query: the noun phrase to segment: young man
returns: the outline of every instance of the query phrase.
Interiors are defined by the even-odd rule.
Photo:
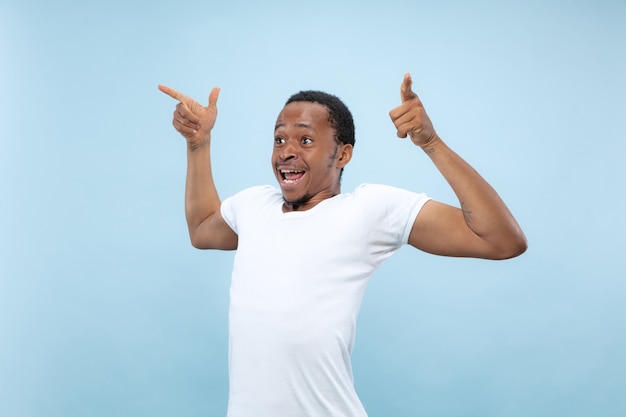
[[[306,91],[293,95],[277,117],[274,134],[273,168],[280,190],[267,186],[249,188],[221,202],[212,178],[210,155],[211,132],[216,120],[219,89],[212,89],[207,107],[168,87],[159,86],[160,90],[178,100],[172,124],[187,141],[188,170],[185,199],[187,220],[192,243],[196,248],[237,250],[232,276],[229,324],[229,417],[367,416],[354,389],[350,359],[357,316],[366,284],[378,266],[405,243],[427,252],[439,255],[504,259],[520,255],[527,247],[526,239],[518,224],[492,187],[470,166],[450,149],[436,133],[418,97],[413,91],[410,75],[406,74],[401,85],[401,104],[389,113],[400,138],[409,136],[414,144],[423,149],[456,193],[461,209],[432,200],[425,195],[388,186],[365,184],[350,193],[341,193],[340,180],[343,169],[351,160],[354,143],[354,127],[351,113],[338,98],[322,92]]]

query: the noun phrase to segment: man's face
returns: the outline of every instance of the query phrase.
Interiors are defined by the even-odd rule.
[[[292,102],[283,108],[277,119],[274,136],[275,140],[272,156],[272,163],[275,175],[281,188],[286,210],[305,210],[311,208],[324,199],[332,197],[340,192],[340,171],[351,159],[352,145],[339,144],[335,139],[335,129],[330,126],[328,109],[321,104],[309,102]]]

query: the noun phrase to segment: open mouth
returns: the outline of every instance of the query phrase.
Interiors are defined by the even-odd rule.
[[[293,184],[295,183],[303,177],[304,173],[304,171],[282,169],[282,170],[279,171],[282,177],[283,182],[289,184]]]

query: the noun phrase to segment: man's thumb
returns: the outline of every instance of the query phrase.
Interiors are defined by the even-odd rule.
[[[408,100],[412,99],[416,97],[416,95],[412,90],[412,79],[410,74],[406,73],[403,80],[401,87],[401,97],[402,103],[406,102]]]
[[[208,106],[211,107],[216,107],[218,98],[220,92],[220,88],[218,87],[214,87],[210,93],[209,95],[208,102]]]

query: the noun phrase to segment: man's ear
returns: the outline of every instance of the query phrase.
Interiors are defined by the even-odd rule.
[[[338,151],[337,166],[339,168],[343,168],[350,162],[352,155],[353,150],[353,146],[350,144],[342,144],[339,149]]]

